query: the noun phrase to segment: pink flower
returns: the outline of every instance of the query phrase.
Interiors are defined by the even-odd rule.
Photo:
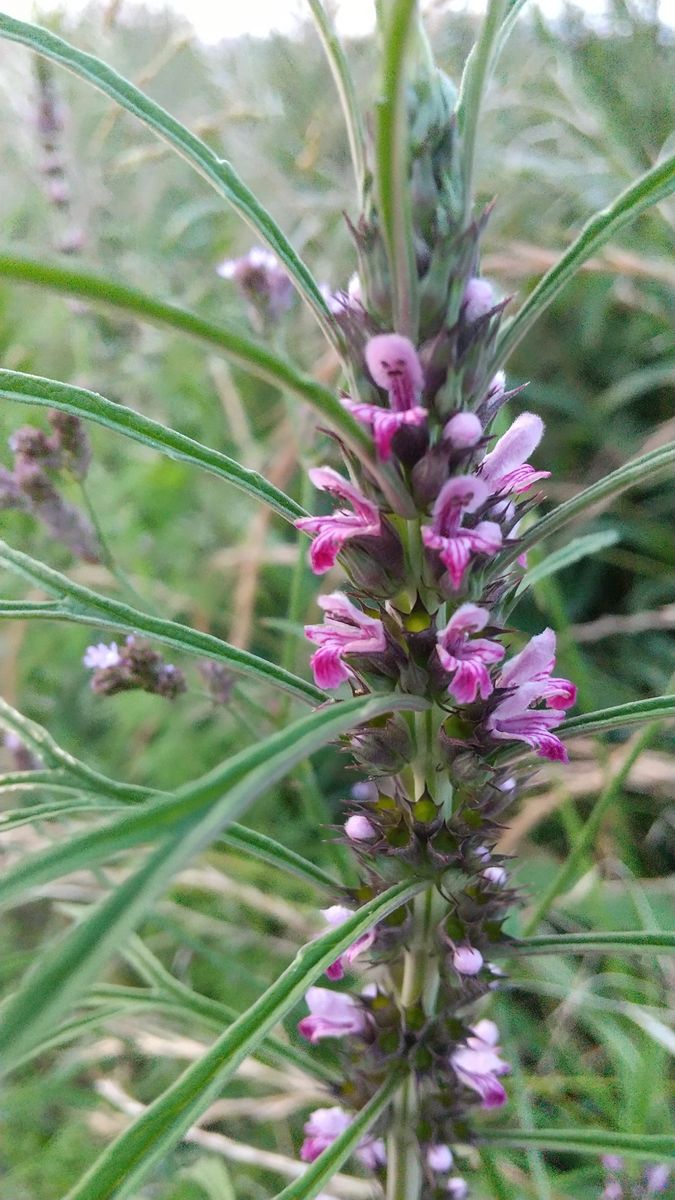
[[[453,1198],[453,1200],[466,1200],[469,1195],[469,1186],[464,1178],[456,1177],[449,1179],[446,1186],[446,1190]]]
[[[490,489],[482,479],[469,475],[450,478],[442,488],[434,505],[431,525],[422,526],[422,540],[427,548],[437,550],[441,560],[447,569],[453,589],[458,590],[461,584],[472,554],[491,554],[502,546],[502,534],[498,525],[491,521],[481,521],[472,529],[463,528],[464,515],[475,511],[487,501]]]
[[[371,947],[375,940],[376,934],[375,930],[370,930],[360,936],[326,971],[327,976],[332,980],[340,980],[344,977],[345,966],[350,967],[358,956],[364,953]],[[341,905],[334,905],[320,911],[330,927],[337,927],[354,914],[353,910]]]
[[[376,384],[388,392],[390,409],[385,409],[378,405],[356,402],[346,398],[342,402],[357,419],[372,426],[377,453],[382,460],[387,460],[391,455],[391,444],[396,432],[405,425],[419,426],[426,422],[427,412],[418,402],[424,383],[422,368],[416,350],[410,340],[396,333],[379,335],[370,339],[366,346],[365,356],[369,371]]]
[[[495,303],[493,290],[491,284],[486,280],[478,277],[474,277],[468,281],[463,299],[464,315],[466,322],[472,323],[484,316],[493,308]]]
[[[354,814],[348,818],[344,825],[345,833],[350,840],[357,841],[371,841],[378,837],[377,831],[368,819],[368,818],[360,814]]]
[[[567,762],[567,753],[563,744],[557,736],[551,732],[563,720],[564,710],[574,704],[576,697],[576,687],[568,680],[551,676],[555,662],[556,639],[552,629],[547,629],[531,639],[522,651],[507,662],[498,677],[498,687],[513,689],[510,695],[500,702],[485,722],[493,737],[503,740],[522,740],[544,757],[554,761]],[[543,701],[546,707],[533,707]]]
[[[302,1036],[314,1044],[323,1038],[342,1037],[364,1034],[368,1027],[368,1015],[355,998],[346,993],[341,993],[318,987],[310,987],[305,998],[311,1013],[299,1022],[298,1029]]]
[[[95,645],[91,645],[87,648],[82,660],[85,667],[92,669],[106,669],[119,664],[121,660],[120,653],[117,644],[114,642],[109,645],[102,643]]]
[[[518,494],[525,491],[536,481],[551,476],[549,471],[536,471],[526,460],[539,443],[544,433],[544,424],[539,416],[529,413],[523,413],[515,420],[507,431],[498,441],[491,452],[486,455],[480,467],[481,478],[488,484],[491,495],[503,492],[514,492]]]
[[[450,1062],[461,1082],[480,1096],[483,1108],[501,1107],[507,1100],[506,1092],[499,1081],[499,1077],[510,1072],[510,1065],[500,1058],[499,1037],[497,1026],[491,1020],[481,1020],[473,1027],[465,1045],[458,1047],[451,1056]]]
[[[460,449],[470,448],[480,440],[483,430],[482,424],[476,415],[470,412],[458,412],[448,420],[443,430],[443,439],[451,444],[453,448]]]
[[[369,617],[354,606],[343,593],[336,592],[317,599],[326,614],[323,625],[310,625],[305,627],[305,637],[319,645],[319,649],[312,655],[311,664],[317,686],[325,688],[336,688],[353,673],[343,662],[344,656],[350,654],[367,655],[384,651],[387,642],[380,619]]]
[[[453,956],[453,965],[459,974],[469,976],[473,976],[479,973],[482,968],[484,961],[482,954],[476,949],[468,944],[456,947]]]
[[[312,1162],[351,1126],[354,1117],[339,1106],[314,1110],[303,1128],[306,1136],[301,1149],[300,1156],[303,1162]],[[356,1153],[364,1165],[370,1169],[376,1169],[386,1161],[386,1153],[383,1139],[376,1139],[367,1134],[360,1142]]]
[[[294,521],[297,528],[317,535],[310,548],[310,560],[313,572],[318,575],[326,572],[333,567],[344,544],[349,538],[379,535],[381,530],[380,515],[376,505],[370,501],[351,483],[330,467],[310,468],[309,476],[313,484],[319,489],[349,502],[355,510],[339,509],[329,515],[304,518]]]
[[[502,886],[507,883],[508,876],[506,870],[502,867],[497,865],[488,867],[482,871],[482,877],[490,883],[496,886]]]
[[[450,1147],[444,1144],[436,1144],[428,1146],[426,1157],[427,1164],[432,1171],[439,1172],[448,1172],[452,1168],[453,1162],[453,1156]]]
[[[216,269],[219,276],[234,281],[248,301],[262,305],[267,311],[270,317],[278,318],[291,306],[293,298],[293,288],[290,278],[274,254],[265,248],[254,246],[241,258],[224,260]]]
[[[482,630],[487,623],[489,616],[488,612],[472,603],[465,603],[457,609],[444,629],[437,633],[437,653],[444,670],[453,676],[448,689],[458,703],[472,703],[478,693],[484,700],[494,691],[487,666],[502,660],[505,650],[498,642],[487,639],[472,638],[471,634]]]

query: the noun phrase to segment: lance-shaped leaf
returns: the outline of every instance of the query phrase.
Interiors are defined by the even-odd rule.
[[[30,806],[14,814],[0,813],[0,831],[7,827],[10,816],[17,824],[66,814],[66,810],[74,812],[89,809],[103,813],[115,811],[107,801],[113,798],[125,804],[135,804],[167,794],[154,789],[142,787],[111,779],[94,770],[60,747],[43,727],[25,717],[0,697],[0,725],[15,732],[28,747],[52,766],[52,770],[19,772],[0,778],[0,790],[14,788],[27,789],[48,784],[51,793],[60,791],[69,797],[75,791],[79,795],[73,800]],[[341,886],[318,866],[266,835],[234,823],[224,833],[220,841],[226,848],[258,858],[311,883],[335,892]]]
[[[295,722],[285,729],[242,751],[197,780],[184,786],[172,794],[147,799],[143,805],[127,811],[110,823],[71,837],[65,842],[53,845],[19,862],[0,875],[0,904],[11,902],[28,890],[83,867],[90,868],[123,851],[157,841],[175,832],[177,826],[195,819],[210,803],[217,806],[212,810],[213,830],[209,824],[210,842],[235,820],[237,804],[231,798],[232,789],[244,780],[251,786],[257,785],[259,773],[263,776],[263,790],[292,769],[296,764],[350,729],[391,711],[420,710],[427,706],[425,701],[400,693],[377,697],[368,696],[326,706]],[[218,803],[224,803],[226,819],[221,820]],[[267,769],[270,780],[264,780]]]
[[[396,696],[358,699],[320,709],[232,759],[166,799],[162,799],[55,850],[60,852],[60,862],[51,859],[50,870],[90,867],[114,850],[150,842],[155,848],[144,863],[59,942],[45,950],[6,1005],[0,1025],[0,1063],[5,1071],[86,991],[99,970],[151,908],[173,878],[186,863],[214,841],[221,831],[257,798],[307,756],[355,726],[395,709],[416,709],[424,704],[412,697]]]
[[[312,407],[341,434],[345,441],[361,452],[370,446],[370,441],[362,427],[342,406],[331,391],[262,344],[221,323],[217,324],[168,302],[162,301],[137,289],[85,270],[45,263],[23,256],[0,254],[0,275],[68,295],[82,298],[116,308],[153,324],[177,330],[220,352],[250,374],[297,397]]]
[[[607,207],[590,218],[572,244],[553,267],[544,275],[513,319],[509,322],[498,340],[492,370],[500,367],[559,292],[585,262],[630,222],[649,207],[662,201],[675,191],[675,154],[650,169],[624,191]]]
[[[353,81],[342,45],[321,0],[308,0],[309,5],[339,97],[346,128],[355,179],[359,198],[363,196],[366,172],[365,132]]]
[[[185,653],[206,657],[224,663],[234,672],[273,684],[297,698],[313,704],[320,703],[326,696],[318,688],[282,668],[229,644],[210,634],[142,612],[73,582],[69,578],[0,541],[0,564],[29,580],[33,584],[59,599],[55,602],[0,602],[0,618],[61,619],[81,624],[102,626],[119,632],[144,634]]]
[[[660,1160],[675,1161],[675,1138],[670,1135],[624,1133],[607,1130],[582,1128],[578,1129],[540,1129],[536,1130],[496,1129],[479,1133],[478,1141],[482,1144],[520,1148],[534,1148],[565,1153],[600,1155],[606,1153],[615,1153],[637,1159],[656,1161]]]
[[[27,46],[33,51],[63,66],[98,89],[136,117],[151,130],[175,149],[237,212],[278,257],[302,298],[313,312],[328,340],[339,352],[340,343],[336,328],[316,282],[288,240],[265,209],[227,161],[219,157],[210,147],[130,82],[93,55],[83,52],[44,28],[0,13],[0,36]]]
[[[396,1091],[401,1085],[401,1078],[394,1076],[383,1084],[371,1099],[360,1111],[348,1127],[312,1164],[302,1176],[288,1185],[276,1196],[274,1200],[313,1200],[330,1181],[346,1160],[358,1146],[364,1136],[391,1102]]]
[[[489,0],[485,16],[478,39],[467,58],[460,84],[457,109],[458,125],[462,140],[462,163],[465,219],[470,219],[473,201],[473,179],[476,137],[483,95],[496,60],[496,42],[507,6],[506,0]]]
[[[636,459],[606,476],[555,508],[516,539],[508,549],[495,557],[493,570],[495,574],[502,572],[522,554],[584,513],[600,502],[618,495],[634,486],[650,485],[675,463],[675,442],[671,442]]]
[[[675,717],[675,695],[667,695],[628,703],[569,718],[559,726],[558,731],[566,737],[600,733],[622,727],[662,718]]]
[[[340,926],[325,933],[303,948],[281,977],[228,1029],[200,1059],[186,1070],[101,1156],[84,1178],[69,1193],[68,1200],[119,1200],[130,1195],[156,1163],[161,1160],[205,1110],[245,1058],[260,1044],[265,1036],[295,1005],[318,976],[360,935],[405,903],[428,884],[418,881],[398,883],[362,907]]]
[[[586,557],[594,555],[616,543],[620,537],[619,531],[612,529],[604,529],[572,539],[567,545],[553,552],[529,569],[521,581],[517,591],[518,598],[530,587]]]
[[[612,953],[618,950],[635,953],[675,952],[675,933],[664,931],[638,931],[617,931],[590,933],[546,934],[514,940],[508,944],[507,954],[525,955],[540,954],[557,954]],[[499,950],[495,949],[495,953],[500,954]]]

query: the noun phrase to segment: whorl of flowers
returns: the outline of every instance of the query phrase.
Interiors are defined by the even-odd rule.
[[[540,416],[527,410],[505,421],[503,407],[516,394],[490,365],[503,306],[477,268],[481,219],[453,239],[415,208],[418,264],[421,321],[416,341],[393,329],[389,296],[375,284],[379,234],[376,215],[364,218],[354,234],[369,287],[350,285],[350,298],[330,307],[351,355],[350,391],[341,404],[372,437],[372,459],[365,463],[344,445],[345,471],[326,464],[311,469],[311,482],[336,502],[332,511],[296,522],[312,538],[308,560],[317,577],[330,573],[331,590],[318,598],[324,621],[306,626],[315,681],[322,689],[410,692],[429,701],[426,713],[395,716],[358,730],[349,739],[354,762],[368,777],[354,788],[343,836],[356,857],[362,885],[323,912],[328,923],[339,924],[361,903],[397,880],[418,876],[429,883],[425,893],[357,940],[328,970],[326,984],[309,988],[298,1032],[312,1044],[328,1039],[339,1049],[345,1079],[330,1105],[309,1117],[301,1156],[310,1162],[341,1134],[391,1071],[399,1071],[415,1089],[414,1128],[424,1180],[420,1195],[466,1197],[470,1185],[456,1169],[457,1145],[472,1142],[472,1110],[506,1105],[509,1064],[501,1054],[499,1032],[485,1005],[503,975],[495,960],[506,939],[502,926],[517,898],[496,848],[501,823],[534,756],[565,763],[568,754],[557,730],[575,699],[575,685],[555,675],[556,638],[551,628],[525,639],[506,624],[505,613],[526,565],[522,554],[515,568],[499,566],[503,550],[517,548],[518,531],[549,473],[535,461],[545,430]],[[386,1114],[356,1153],[375,1172],[386,1170]],[[458,229],[448,196],[438,195],[438,203]],[[445,254],[446,274],[428,264]],[[369,982],[357,984],[353,972],[367,969]],[[343,585],[332,583],[336,567],[347,575]]]

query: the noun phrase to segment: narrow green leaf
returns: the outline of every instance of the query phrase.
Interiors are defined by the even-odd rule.
[[[22,808],[0,812],[0,834],[10,829],[48,820],[57,820],[85,814],[99,814],[103,816],[119,811],[120,805],[104,805],[85,796],[77,799],[27,805]],[[69,790],[72,795],[72,786]]]
[[[320,0],[307,0],[333,77],[340,101],[346,128],[359,199],[363,196],[366,176],[365,132],[353,81],[342,45],[323,5]]]
[[[67,577],[0,541],[0,564],[59,599],[58,609],[51,602],[45,609],[38,603],[21,610],[12,602],[0,601],[0,618],[31,614],[36,619],[61,619],[81,624],[102,626],[120,632],[144,634],[185,653],[211,658],[224,663],[234,672],[271,683],[307,703],[320,703],[326,696],[318,688],[287,671],[248,652],[232,646],[210,634],[142,612],[75,583]]]
[[[631,702],[621,705],[569,718],[559,726],[559,732],[566,737],[600,733],[625,726],[658,719],[675,717],[675,695],[655,697],[645,700]]]
[[[0,13],[0,36],[27,46],[33,51],[63,66],[98,89],[136,117],[151,130],[175,149],[239,214],[281,261],[302,298],[310,307],[329,342],[340,352],[341,347],[337,330],[316,282],[281,230],[227,161],[219,158],[211,148],[131,83],[93,55],[80,51],[63,39],[41,27]]]
[[[197,466],[219,477],[269,506],[291,523],[306,514],[302,507],[256,472],[245,468],[217,450],[213,450],[122,405],[112,402],[93,392],[52,380],[0,369],[0,398],[57,409],[98,424],[124,435],[173,459]]]
[[[664,931],[638,931],[555,934],[544,934],[513,941],[509,943],[508,953],[520,956],[534,954],[557,954],[572,953],[576,954],[606,952],[610,953],[620,949],[633,953],[675,952],[675,933]],[[495,954],[499,952],[495,947]]]
[[[10,1069],[17,1056],[25,1053],[87,989],[98,971],[142,919],[173,878],[189,860],[206,848],[244,809],[307,756],[355,726],[393,709],[420,707],[413,697],[362,698],[320,709],[239,755],[168,798],[143,807],[105,828],[84,835],[32,859],[33,866],[41,858],[44,878],[45,861],[60,874],[64,863],[90,867],[113,847],[149,842],[156,847],[145,863],[61,940],[44,951],[4,1009],[0,1030],[0,1061],[4,1070]],[[14,886],[32,870],[28,862],[5,874],[1,882],[6,895],[10,875]]]
[[[494,559],[493,574],[501,573],[523,553],[591,508],[600,501],[613,497],[632,487],[640,485],[649,486],[668,468],[675,462],[675,442],[671,442],[636,459],[606,476],[555,508],[515,540],[513,545]]]
[[[252,375],[283,390],[307,403],[338,429],[345,440],[356,447],[368,448],[370,441],[362,426],[345,410],[331,391],[259,342],[245,336],[231,327],[213,323],[176,305],[157,299],[137,289],[87,271],[44,262],[23,256],[0,254],[0,275],[70,296],[76,296],[124,311],[153,324],[178,330],[218,351]]]
[[[618,1153],[632,1158],[646,1160],[675,1160],[675,1137],[668,1135],[655,1135],[624,1133],[608,1130],[586,1129],[540,1129],[533,1131],[501,1129],[480,1132],[478,1140],[481,1144],[519,1148],[535,1148],[566,1153],[591,1154],[595,1156],[605,1153]]]
[[[264,791],[301,761],[352,728],[388,712],[424,708],[426,702],[398,693],[379,697],[367,696],[329,705],[302,718],[279,732],[232,757],[195,781],[170,794],[151,799],[107,824],[71,837],[20,861],[0,875],[0,904],[9,903],[27,891],[86,865],[90,868],[125,850],[148,844],[173,834],[177,826],[196,817],[206,809],[210,843],[237,815],[231,810],[233,789],[242,785],[259,787]],[[221,805],[225,806],[226,820],[221,820]]]
[[[618,530],[606,529],[572,539],[567,545],[553,552],[531,568],[523,578],[517,590],[518,597],[532,586],[588,556],[592,556],[613,545],[620,539]]]
[[[204,1111],[245,1058],[258,1046],[266,1035],[294,1006],[323,971],[360,935],[410,899],[428,883],[398,883],[361,908],[338,928],[331,929],[304,947],[284,973],[216,1042],[197,1062],[193,1064],[104,1152],[86,1175],[69,1193],[68,1200],[119,1200],[132,1194],[151,1168],[162,1159]]]
[[[460,84],[457,109],[458,126],[462,140],[462,158],[465,219],[470,219],[473,203],[473,182],[476,136],[483,96],[496,58],[495,42],[500,30],[506,7],[506,0],[488,0],[487,9],[478,40],[467,58]]]
[[[231,849],[247,853],[277,868],[291,873],[302,879],[334,892],[341,887],[328,873],[299,854],[266,835],[242,826],[232,824],[224,834],[221,840]]]
[[[276,1196],[274,1200],[313,1200],[337,1172],[391,1101],[397,1089],[402,1084],[399,1076],[392,1076],[378,1091],[356,1116],[350,1125],[312,1164],[303,1175],[289,1184]]]
[[[406,60],[418,17],[416,0],[391,0],[382,11],[383,39],[381,97],[377,103],[376,158],[375,186],[392,282],[394,329],[416,341],[418,325],[418,283],[415,257],[409,182]]]
[[[584,226],[578,236],[557,262],[541,279],[513,319],[506,326],[497,343],[493,370],[501,366],[566,283],[572,278],[582,265],[623,228],[649,207],[665,199],[675,191],[675,154],[647,171],[616,198],[609,206],[595,214]]]

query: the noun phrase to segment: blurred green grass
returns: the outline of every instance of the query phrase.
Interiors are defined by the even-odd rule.
[[[521,20],[503,58],[481,122],[478,166],[481,196],[499,199],[486,233],[485,272],[505,291],[524,295],[585,218],[653,160],[673,131],[672,32],[659,25],[653,6],[616,1],[601,30],[588,27],[580,10],[568,8],[553,32],[536,13]],[[347,151],[331,84],[315,35],[308,26],[292,41],[278,36],[202,48],[173,16],[123,8],[112,21],[94,7],[76,21],[50,17],[50,23],[133,78],[227,157],[266,204],[321,281],[343,287],[356,266],[342,211],[355,215]],[[523,404],[541,411],[548,427],[539,462],[554,469],[548,495],[559,499],[674,432],[675,340],[673,336],[673,202],[645,215],[562,294],[510,362],[510,383],[531,382]],[[115,556],[143,595],[165,614],[248,644],[262,656],[277,656],[294,555],[293,533],[225,485],[92,427],[91,493]],[[262,470],[280,472],[280,486],[300,496],[302,462],[329,452],[326,438],[310,439],[283,398],[189,341],[110,313],[0,281],[0,346],[4,366],[88,385]],[[214,273],[218,261],[248,249],[247,231],[170,152],[84,85],[61,73],[54,79],[68,115],[63,147],[74,202],[68,221],[84,232],[83,264],[210,316],[249,325],[233,288]],[[264,719],[247,705],[270,701],[248,686],[227,709],[210,705],[194,664],[186,663],[191,690],[172,705],[141,693],[105,700],[92,696],[79,660],[90,637],[82,628],[35,623],[2,628],[0,691],[75,753],[111,774],[168,789],[198,774],[259,733]],[[533,990],[510,991],[501,1002],[522,1047],[527,1090],[550,1124],[594,1123],[655,1132],[668,1128],[667,1089],[653,1088],[668,1059],[665,1045],[622,1010],[625,1000],[656,1002],[666,981],[658,964],[615,963],[616,993],[592,976],[593,965],[545,961],[546,996],[539,967],[528,965],[523,979]],[[618,544],[540,584],[514,617],[518,627],[534,631],[549,620],[560,632],[560,669],[579,680],[587,709],[662,692],[675,668],[675,640],[662,608],[673,603],[673,485],[668,479],[622,497],[588,527],[617,529]],[[168,1022],[153,1017],[142,1027],[165,1039],[164,1054],[144,1050],[132,1022],[27,1070],[3,1098],[0,1200],[54,1200],[76,1178],[116,1119],[92,1092],[92,1080],[108,1074],[143,1101],[175,1075],[179,1056]],[[178,885],[144,933],[164,962],[198,990],[242,1008],[287,961],[300,935],[271,891],[292,902],[306,934],[316,928],[311,894],[259,865],[212,854],[233,892]],[[606,824],[582,885],[564,902],[565,920],[608,928],[667,921],[672,897],[672,789],[657,753]],[[35,122],[35,75],[25,52],[0,46],[0,154],[3,164],[2,247],[54,259],[65,221],[45,197]],[[525,833],[529,849],[521,880],[535,890],[567,851],[599,785],[583,781],[607,766],[591,744],[579,747],[570,784],[554,779],[535,800],[551,803]],[[9,986],[40,943],[65,925],[57,903],[79,900],[53,891],[11,914],[0,932],[3,983]],[[250,821],[302,852],[330,858],[313,833],[305,779],[295,778],[258,803]],[[205,1150],[185,1145],[141,1196],[175,1200],[227,1195],[227,1175],[210,1175]],[[548,1194],[516,1153],[505,1171],[518,1196],[597,1196],[598,1165],[548,1155],[554,1187]],[[74,563],[26,517],[2,511],[3,537],[93,586],[115,586],[101,569]],[[222,1125],[235,1139],[292,1157],[300,1124],[294,1112],[262,1124],[244,1103]],[[310,320],[297,305],[274,337],[286,352],[330,380],[331,366]],[[470,43],[473,22],[437,6],[433,30],[434,51],[455,79]],[[335,822],[350,779],[336,750],[315,764],[329,813]],[[278,1176],[229,1162],[233,1196],[269,1196]],[[363,98],[373,100],[373,47],[357,42],[348,48]],[[594,638],[590,624],[604,614],[642,618],[643,631]],[[0,413],[1,441],[21,422],[41,423],[34,411],[7,403]],[[265,1097],[274,1080],[239,1080],[227,1097]],[[574,999],[598,989],[619,1008],[577,1012]],[[298,669],[307,670],[301,640],[290,644]],[[546,1042],[544,1017],[555,1022],[555,1045]],[[109,978],[136,982],[119,963]],[[7,595],[21,595],[16,581],[4,580]],[[309,608],[315,584],[303,583]],[[658,753],[674,749],[665,735]]]

